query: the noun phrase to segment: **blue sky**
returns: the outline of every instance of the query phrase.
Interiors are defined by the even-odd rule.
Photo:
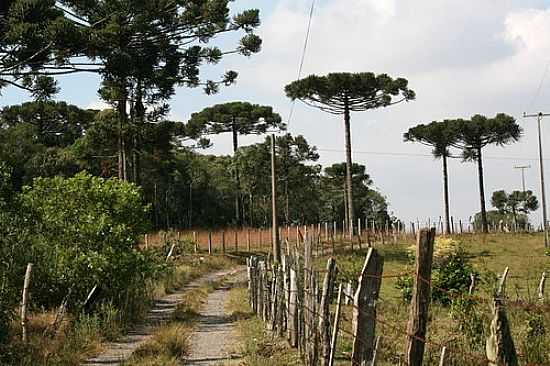
[[[477,113],[492,115],[502,112],[514,115],[525,130],[525,135],[520,143],[504,148],[488,148],[485,155],[487,202],[495,189],[520,189],[521,177],[514,165],[531,164],[532,168],[527,171],[527,186],[539,194],[536,135],[536,121],[520,118],[523,112],[550,111],[550,72],[542,79],[550,59],[550,1],[534,0],[424,0],[420,2],[407,0],[326,0],[318,2],[312,27],[311,40],[304,67],[304,74],[338,71],[371,71],[409,79],[410,85],[417,93],[417,101],[385,109],[352,115],[352,135],[355,161],[366,165],[376,185],[388,198],[395,213],[407,221],[442,215],[441,164],[429,156],[430,150],[424,146],[402,143],[402,133],[417,123],[456,117],[468,117]],[[240,73],[237,84],[214,96],[207,97],[199,90],[179,89],[171,102],[172,118],[184,120],[193,112],[216,103],[239,100],[272,105],[286,119],[291,104],[282,91],[284,86],[296,77],[311,0],[279,0],[268,1],[236,0],[233,4],[234,10],[256,7],[261,9],[262,23],[259,33],[264,40],[264,50],[251,58],[231,56],[215,67],[205,66],[205,77],[215,77],[232,68]],[[326,165],[344,160],[342,123],[341,118],[310,109],[298,102],[290,127],[291,133],[302,134],[321,151],[321,163]],[[450,167],[452,215],[465,220],[480,208],[475,164],[452,161]],[[94,76],[82,74],[60,79],[61,92],[57,98],[83,107],[98,106],[98,80]],[[29,100],[29,96],[11,88],[0,97],[0,106]],[[220,154],[231,153],[229,136],[214,138],[215,147],[208,152]],[[235,44],[236,38],[231,36],[217,41],[219,45],[229,47]],[[544,125],[545,143],[550,135],[550,117]],[[258,141],[257,136],[241,140],[245,145]],[[545,154],[550,160],[550,143],[546,143]],[[535,222],[539,221],[539,214],[532,216]]]

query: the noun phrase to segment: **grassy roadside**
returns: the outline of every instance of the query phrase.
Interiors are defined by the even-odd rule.
[[[273,337],[272,333],[265,329],[264,323],[253,314],[248,304],[247,288],[241,286],[233,288],[230,292],[229,299],[226,308],[228,313],[232,314],[236,322],[237,330],[239,334],[241,347],[240,353],[244,356],[240,364],[243,366],[278,366],[282,365],[297,366],[303,364],[296,350],[289,347],[286,340]]]
[[[126,321],[120,312],[108,304],[103,304],[95,314],[74,316],[67,315],[54,335],[50,330],[55,318],[55,312],[44,312],[36,311],[31,314],[28,321],[29,343],[24,345],[18,339],[19,324],[14,322],[12,325],[14,340],[10,351],[17,362],[9,366],[48,366],[61,365],[74,366],[79,365],[82,360],[102,352],[104,342],[114,341],[127,332],[131,324]],[[229,268],[235,265],[235,260],[220,256],[213,257],[181,256],[175,259],[171,270],[155,283],[148,283],[145,290],[146,296],[132,301],[139,301],[140,313],[135,315],[132,321],[138,321],[142,319],[154,299],[173,292],[193,280],[212,272]],[[165,354],[181,356],[185,350],[186,340],[181,338],[179,334],[187,334],[187,327],[191,327],[192,319],[204,299],[214,284],[208,284],[201,288],[191,290],[185,297],[183,304],[177,310],[173,324],[159,329],[149,350],[143,350],[141,354],[143,359],[150,358],[152,363],[143,362],[136,365],[167,365]],[[156,347],[158,352],[151,351]],[[153,353],[159,356],[152,357]],[[166,354],[163,350],[169,350]]]

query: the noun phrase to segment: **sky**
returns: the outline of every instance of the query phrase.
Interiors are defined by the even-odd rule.
[[[375,185],[388,199],[391,211],[406,222],[438,217],[443,214],[442,162],[432,158],[430,149],[422,145],[403,142],[403,133],[416,124],[451,118],[468,118],[476,114],[491,116],[502,112],[514,116],[525,131],[520,143],[504,147],[490,147],[485,150],[485,187],[488,210],[492,191],[521,189],[521,176],[515,165],[532,165],[526,172],[527,187],[540,197],[540,188],[536,119],[522,118],[523,113],[550,112],[550,1],[536,0],[317,0],[302,76],[335,72],[363,72],[386,73],[393,77],[405,77],[417,95],[417,100],[387,108],[352,114],[352,141],[354,162],[366,165]],[[170,118],[185,121],[192,113],[214,104],[238,100],[270,105],[288,121],[291,103],[284,93],[284,86],[297,78],[311,4],[311,0],[235,0],[233,11],[250,8],[260,8],[262,23],[258,33],[264,40],[262,52],[249,58],[235,55],[225,58],[220,65],[204,67],[204,77],[217,78],[229,69],[240,72],[237,83],[214,96],[206,96],[198,89],[180,88],[172,100]],[[310,144],[317,146],[321,156],[319,163],[325,165],[345,161],[343,119],[314,109],[297,102],[288,132],[304,135]],[[476,165],[455,159],[449,163],[451,213],[455,218],[465,220],[479,210],[479,195]],[[57,98],[83,107],[96,108],[104,106],[97,94],[99,80],[93,75],[79,74],[59,79],[61,90]],[[7,89],[0,98],[0,106],[28,101],[29,96],[14,89]],[[214,146],[205,153],[227,154],[231,152],[230,135],[213,138]],[[550,171],[550,117],[542,122],[545,163]],[[235,47],[238,37],[224,36],[214,42],[224,48]],[[258,142],[264,138],[249,137],[240,139],[243,145]],[[534,223],[541,223],[540,212],[531,216]]]

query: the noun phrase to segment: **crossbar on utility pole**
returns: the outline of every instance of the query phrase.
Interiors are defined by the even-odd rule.
[[[522,184],[522,191],[524,192],[526,191],[525,176],[525,170],[531,168],[531,165],[526,165],[528,166],[514,166],[514,169],[518,169],[521,170]]]
[[[540,171],[541,187],[543,218],[544,237],[545,247],[549,247],[549,242],[548,223],[547,219],[546,198],[544,179],[543,154],[542,145],[541,128],[541,124],[542,118],[546,116],[550,116],[550,113],[543,113],[541,112],[537,114],[528,114],[524,113],[524,118],[530,117],[531,118],[536,117],[538,122],[538,131],[539,153],[539,161]]]

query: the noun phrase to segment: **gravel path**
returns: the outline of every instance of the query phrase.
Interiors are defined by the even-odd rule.
[[[120,340],[116,342],[109,343],[104,345],[104,351],[99,355],[85,361],[80,365],[93,366],[103,366],[107,365],[112,366],[118,365],[127,360],[136,349],[154,335],[155,327],[160,324],[169,322],[177,306],[181,301],[183,295],[187,290],[203,286],[208,283],[236,273],[241,271],[240,267],[238,271],[234,269],[216,272],[205,276],[191,282],[182,289],[155,301],[153,308],[148,313],[142,324],[136,325],[133,330]],[[208,300],[210,303],[210,296]]]
[[[237,365],[240,356],[234,353],[238,346],[238,337],[234,326],[234,322],[225,310],[225,306],[228,299],[229,290],[231,287],[231,283],[226,287],[220,288],[209,294],[207,303],[201,311],[197,321],[195,329],[190,338],[190,353],[184,365],[200,366],[207,365]],[[232,283],[238,283],[246,280],[246,273],[244,268],[239,268],[237,272],[234,272],[228,280]]]

